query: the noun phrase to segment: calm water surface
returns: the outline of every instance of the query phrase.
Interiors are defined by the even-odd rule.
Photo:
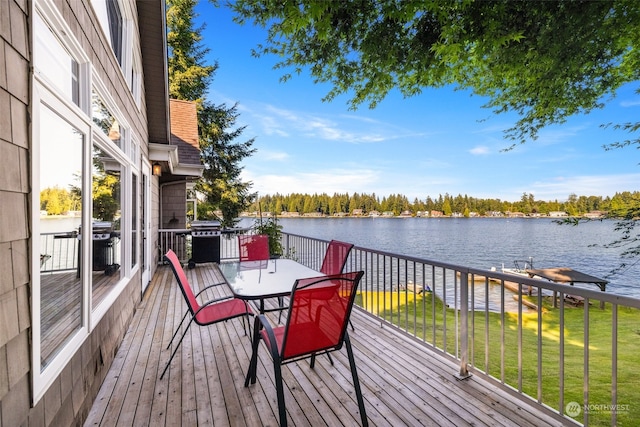
[[[625,271],[611,275],[611,271],[621,263],[620,249],[605,249],[601,245],[614,241],[619,235],[614,230],[615,221],[595,221],[575,226],[556,224],[550,219],[462,218],[284,218],[278,218],[285,232],[328,240],[335,239],[352,242],[357,246],[477,268],[488,269],[501,266],[512,267],[514,260],[532,257],[536,268],[559,267],[569,267],[610,281],[606,291],[640,298],[640,260],[630,260]]]

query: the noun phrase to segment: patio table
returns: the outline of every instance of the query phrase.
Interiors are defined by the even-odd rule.
[[[259,312],[264,314],[264,298],[280,298],[290,295],[295,280],[302,278],[315,277],[321,277],[326,276],[319,272],[290,259],[268,259],[270,260],[221,262],[218,266],[233,294],[237,298],[245,300],[259,300]]]

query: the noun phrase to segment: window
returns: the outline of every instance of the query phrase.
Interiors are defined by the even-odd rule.
[[[92,155],[93,160],[92,181],[92,210],[93,214],[92,229],[92,246],[93,252],[92,261],[92,307],[97,307],[113,287],[119,282],[122,277],[121,263],[123,246],[121,242],[122,238],[122,224],[121,220],[122,212],[122,174],[123,166],[114,158],[105,151],[94,145]]]
[[[141,91],[136,84],[136,78],[139,82],[142,74],[141,61],[139,57],[139,46],[138,37],[134,28],[135,2],[118,0],[90,0],[101,27],[112,49],[114,55],[120,67],[128,86],[138,106],[140,106],[139,101]]]
[[[32,354],[34,403],[41,399],[134,275],[138,266],[140,235],[139,147],[127,122],[127,116],[122,113],[63,18],[52,1],[35,0],[34,28],[33,135],[32,166],[33,250],[36,255],[32,262],[33,296],[31,300],[33,317]],[[132,4],[108,0],[94,0],[92,5],[103,5],[105,22],[109,22],[109,43],[121,52],[118,57],[124,63],[131,62],[131,49],[126,34],[132,27],[132,22],[122,18],[131,14]],[[133,85],[135,74],[131,74],[129,85]]]
[[[83,325],[82,311],[83,302],[81,241],[79,233],[82,227],[83,161],[82,157],[87,135],[55,112],[48,105],[40,105],[40,132],[45,134],[40,139],[40,219],[39,223],[40,233],[40,298],[41,316],[40,320],[41,370],[45,368],[59,351]]]
[[[123,37],[123,19],[118,0],[106,0],[108,20],[108,26],[111,44],[111,45],[119,64],[122,66],[123,51],[122,47]]]
[[[142,62],[141,57],[139,53],[140,49],[138,44],[136,43],[137,50],[133,55],[132,66],[130,76],[131,76],[128,82],[130,89],[136,105],[139,109],[141,107],[142,89]]]
[[[93,0],[92,4],[101,26],[110,44],[116,58],[122,67],[123,61],[124,32],[124,18],[121,6],[118,0]]]
[[[119,122],[114,116],[106,105],[101,96],[94,90],[92,92],[92,120],[116,146],[121,147],[121,130]]]
[[[138,263],[137,255],[138,235],[139,230],[138,217],[137,213],[138,211],[138,186],[137,175],[134,173],[132,173],[131,178],[131,189],[132,187],[131,196],[131,205],[132,209],[131,222],[131,268],[134,268]]]
[[[34,32],[35,36],[34,53],[35,70],[39,77],[47,80],[57,88],[67,99],[71,100],[74,104],[79,105],[79,64],[61,44],[59,39],[54,35],[49,27],[37,12],[34,19]]]

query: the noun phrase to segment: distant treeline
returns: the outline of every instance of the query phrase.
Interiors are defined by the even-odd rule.
[[[424,212],[439,211],[446,215],[457,213],[468,216],[472,213],[485,216],[493,212],[521,212],[527,215],[534,214],[546,215],[550,212],[565,212],[571,216],[579,216],[593,211],[624,212],[640,205],[640,191],[631,192],[616,193],[613,197],[570,195],[565,202],[536,200],[533,194],[524,193],[519,201],[511,202],[494,199],[484,199],[461,195],[440,194],[437,198],[427,196],[425,200],[415,199],[411,202],[401,193],[380,198],[374,194],[349,193],[329,195],[325,193],[312,195],[295,193],[286,195],[277,194],[261,196],[249,207],[250,211],[271,212],[279,215],[282,211],[304,214],[318,213],[316,214],[333,215],[339,213],[351,214],[355,209],[361,209],[365,214],[372,211],[391,212],[395,215],[408,211],[415,215],[419,211]]]

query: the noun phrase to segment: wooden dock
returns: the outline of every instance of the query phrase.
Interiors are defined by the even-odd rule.
[[[160,381],[159,376],[170,354],[165,348],[186,307],[169,267],[160,267],[144,297],[89,414],[84,426],[276,426],[278,412],[271,359],[266,350],[261,348],[257,383],[245,389],[244,379],[251,351],[249,337],[244,335],[242,320],[236,319],[207,327],[192,326],[165,377]],[[561,422],[536,407],[514,397],[498,387],[476,376],[460,381],[455,376],[459,368],[452,362],[359,310],[355,310],[351,317],[356,331],[350,332],[369,423],[373,426],[561,426]],[[283,366],[289,424],[294,426],[348,426],[361,424],[345,349],[333,353],[334,367],[326,357],[318,357],[315,370],[311,370],[307,360]],[[195,289],[217,280],[210,264],[202,264],[186,272]],[[214,288],[214,294],[229,292],[224,285]]]

